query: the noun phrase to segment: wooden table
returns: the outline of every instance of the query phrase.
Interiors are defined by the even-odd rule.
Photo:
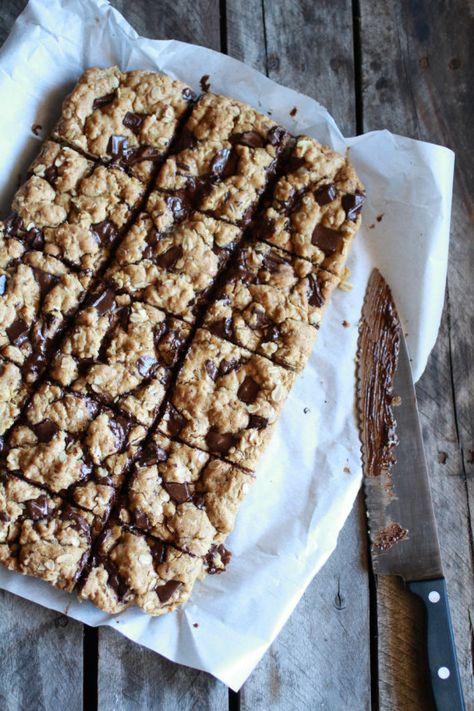
[[[446,576],[448,581],[460,665],[468,711],[474,711],[473,647],[474,403],[471,341],[474,330],[474,251],[473,246],[474,194],[474,84],[472,80],[474,20],[474,0],[457,0],[435,3],[428,0],[316,0],[112,0],[140,34],[155,38],[173,38],[206,46],[227,53],[259,69],[278,82],[315,97],[328,107],[346,136],[384,127],[397,133],[446,145],[457,151],[456,177],[446,300],[438,341],[417,389]],[[369,710],[400,711],[431,708],[428,690],[418,671],[423,663],[423,616],[398,579],[373,579],[367,565],[368,542],[360,497],[340,536],[336,552],[308,589],[289,622],[237,696],[207,674],[178,666],[128,641],[110,628],[92,629],[0,590],[0,710],[74,711],[98,708],[102,711],[236,709],[286,711],[308,708],[331,711]],[[0,43],[5,39],[26,0],[2,0],[0,7]]]

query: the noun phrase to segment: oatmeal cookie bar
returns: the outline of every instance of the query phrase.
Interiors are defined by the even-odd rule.
[[[131,605],[137,605],[150,615],[160,615],[173,610],[187,600],[195,581],[203,573],[203,563],[202,559],[183,552],[159,540],[130,529],[112,520],[101,537],[99,545],[80,593],[81,597],[90,601],[103,610],[111,614],[119,613]]]
[[[238,345],[266,356],[276,363],[299,370],[303,369],[313,346],[324,308],[337,281],[335,276],[314,266],[309,261],[293,257],[287,253],[264,243],[257,242],[242,248],[225,276],[225,284],[206,313],[204,324],[215,335],[233,341]]]
[[[66,498],[102,518],[107,515],[116,490],[122,485],[124,473],[138,452],[138,448],[145,435],[144,428],[102,406],[88,397],[72,392],[46,381],[34,395],[21,421],[12,429],[2,455],[7,470]]]
[[[116,167],[97,166],[72,149],[47,140],[30,168],[29,177],[16,193],[12,204],[13,212],[5,223],[4,229],[7,237],[14,237],[20,240],[30,249],[40,250],[63,261],[71,270],[95,273],[109,256],[111,248],[115,245],[144,194],[144,184]]]
[[[207,555],[212,546],[223,541],[232,529],[238,507],[253,480],[253,476],[236,466],[213,457],[207,453],[155,433],[151,441],[135,465],[132,476],[126,485],[119,511],[120,518],[123,522],[169,543],[186,552],[199,556]]]
[[[147,212],[140,215],[137,221],[123,241],[105,278],[115,288],[127,291],[131,295],[181,318],[190,323],[194,322],[198,310],[216,279],[226,264],[241,236],[241,232],[237,227],[197,212],[186,214],[182,212],[176,198],[154,191],[148,200]]]
[[[68,591],[72,591],[86,563],[92,544],[100,529],[98,521],[91,513],[65,503],[58,496],[53,496],[42,489],[13,476],[2,473],[0,477],[0,563],[10,569],[28,575],[43,579],[58,588]]]
[[[364,188],[347,158],[318,143],[315,139],[300,135],[292,152],[285,174],[277,181],[270,203],[263,212],[259,222],[257,233],[260,238],[297,256],[303,257],[339,276],[342,271],[352,239],[360,227],[361,219],[360,213],[365,197]]]
[[[267,359],[219,338],[204,329],[198,329],[179,373],[171,402],[159,427],[167,435],[176,437],[188,444],[221,456],[248,469],[253,470],[269,441],[285,399],[294,382],[295,374],[272,363]]]
[[[74,314],[83,298],[90,281],[90,276],[84,272],[73,273],[58,259],[38,251],[30,251],[23,254],[20,261],[12,266],[0,271],[0,355],[13,362],[21,368],[23,380],[29,383],[35,382],[44,367],[50,351],[52,340],[64,330],[68,318]]]
[[[134,300],[127,294],[118,294],[109,288],[103,288],[90,297],[76,319],[54,358],[49,372],[51,377],[62,385],[106,404],[112,404],[126,415],[147,426],[152,423],[165,396],[172,372],[189,335],[189,326],[182,321],[169,316],[156,307]]]
[[[195,97],[191,89],[185,84],[160,73],[140,70],[123,72],[117,67],[103,68],[90,68],[84,72],[70,95],[64,101],[61,117],[52,135],[85,152],[90,157],[114,161],[125,167],[145,181],[149,178],[155,164],[166,152],[175,134],[180,120]]]

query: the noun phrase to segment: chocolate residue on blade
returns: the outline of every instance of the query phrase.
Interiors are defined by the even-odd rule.
[[[397,445],[396,424],[392,409],[394,376],[397,368],[400,342],[400,324],[390,289],[378,270],[374,270],[369,281],[360,324],[358,351],[359,401],[359,423],[364,463],[364,476],[379,476],[383,474],[389,474],[392,466],[395,462],[394,449]]]
[[[402,527],[397,523],[393,522],[384,528],[377,531],[373,538],[373,545],[381,551],[386,551],[393,547],[397,543],[407,538],[408,534],[408,529]]]

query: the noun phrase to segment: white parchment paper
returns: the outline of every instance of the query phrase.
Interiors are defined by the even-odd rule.
[[[326,314],[313,356],[287,401],[275,436],[257,471],[257,481],[240,511],[236,528],[228,542],[234,556],[226,574],[198,583],[187,606],[156,620],[133,608],[114,618],[37,580],[0,569],[0,587],[94,626],[108,624],[137,642],[177,662],[208,671],[236,690],[241,686],[282,627],[311,580],[335,548],[337,536],[353,504],[361,479],[358,438],[354,418],[354,360],[361,305],[370,269],[378,265],[392,287],[408,337],[415,380],[420,376],[437,335],[445,291],[454,154],[448,149],[379,131],[346,140],[325,108],[312,99],[281,86],[242,63],[208,49],[173,41],[155,41],[139,37],[123,17],[104,0],[31,0],[0,52],[0,207],[5,215],[19,178],[58,117],[61,101],[85,67],[118,64],[124,69],[146,68],[163,71],[187,82],[199,91],[199,77],[208,73],[212,89],[246,101],[275,118],[294,133],[305,132],[343,152],[348,146],[356,168],[368,191],[363,213],[364,225],[355,242],[350,260],[352,292],[336,294]],[[43,126],[37,138],[30,127],[35,124]],[[289,115],[294,106],[298,109],[294,119]]]

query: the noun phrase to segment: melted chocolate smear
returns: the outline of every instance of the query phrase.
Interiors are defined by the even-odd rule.
[[[133,510],[134,525],[141,529],[148,530],[151,526],[150,521],[148,517],[145,512],[140,509]]]
[[[28,518],[33,521],[37,521],[44,518],[48,516],[48,497],[45,495],[41,495],[37,498],[25,502],[25,507],[27,512]]]
[[[170,496],[176,503],[181,504],[191,500],[192,497],[187,483],[171,482],[163,482],[163,486]]]
[[[7,277],[6,275],[0,275],[0,296],[4,295],[6,291],[8,282]]]
[[[110,220],[105,220],[90,227],[90,231],[98,243],[105,246],[109,246],[113,243],[117,236],[117,228]]]
[[[337,196],[337,191],[335,186],[332,184],[320,188],[313,193],[317,203],[321,206],[325,205],[333,201]]]
[[[179,153],[185,150],[194,146],[196,140],[193,134],[185,127],[182,130],[175,143],[173,147],[173,153]]]
[[[394,450],[398,443],[395,420],[392,407],[393,395],[393,385],[397,367],[400,342],[400,325],[390,289],[378,271],[374,270],[370,278],[362,313],[358,351],[360,355],[358,368],[360,400],[360,426],[366,476],[379,476],[389,474],[392,466],[395,462]]]
[[[125,418],[121,416],[115,416],[114,419],[109,420],[109,426],[115,438],[117,450],[122,449],[130,429],[130,422]]]
[[[44,235],[42,230],[35,227],[32,227],[26,234],[26,240],[30,248],[37,250],[41,250],[44,246]]]
[[[53,188],[55,185],[56,181],[58,177],[58,168],[53,164],[46,169],[44,173],[44,178]]]
[[[42,298],[59,282],[59,278],[53,275],[47,273],[35,267],[31,267],[36,281],[39,287],[40,293]]]
[[[114,92],[108,94],[101,97],[96,98],[93,103],[92,107],[94,111],[113,102],[113,101],[115,97],[115,93]]]
[[[209,325],[209,329],[211,333],[221,338],[226,339],[232,338],[233,334],[232,323],[231,317],[218,320]]]
[[[263,336],[263,342],[273,342],[277,341],[281,334],[280,330],[276,324],[270,324],[265,330]]]
[[[268,419],[264,417],[252,414],[249,417],[249,421],[246,429],[256,429],[260,430],[266,428],[268,424]]]
[[[288,134],[283,128],[277,126],[270,129],[267,135],[267,138],[271,145],[275,146],[280,144],[287,138]]]
[[[42,371],[46,361],[46,354],[39,352],[34,352],[28,356],[22,367],[22,372],[25,378],[32,376],[37,377]]]
[[[365,200],[365,196],[361,193],[357,193],[353,194],[347,194],[343,196],[341,201],[343,209],[345,210],[347,219],[354,221],[358,218],[357,217],[358,213],[361,209]]]
[[[266,142],[264,137],[255,131],[245,131],[247,132],[233,134],[229,139],[230,143],[234,145],[237,144],[246,146],[251,148],[264,147]]]
[[[130,129],[135,135],[139,134],[146,119],[148,115],[140,113],[127,112],[124,117],[122,121],[123,125]]]
[[[237,436],[233,433],[221,433],[214,427],[211,428],[206,435],[205,439],[208,447],[212,451],[223,454],[227,453],[229,450],[236,442]]]
[[[154,565],[158,565],[164,562],[165,558],[166,550],[166,545],[164,542],[157,540],[153,540],[153,543],[149,540],[148,542],[153,559]]]
[[[123,599],[129,591],[129,588],[125,582],[120,576],[118,568],[113,561],[109,558],[100,554],[98,554],[95,561],[97,565],[102,565],[108,575],[108,584],[115,592],[119,600]]]
[[[58,426],[50,419],[46,418],[46,419],[32,427],[39,442],[44,443],[50,442],[54,436],[59,430]]]
[[[139,462],[139,466],[143,467],[147,467],[152,466],[161,462],[166,462],[169,456],[164,449],[154,443],[150,443],[141,456]]]
[[[175,245],[168,250],[164,253],[156,257],[155,261],[156,265],[166,270],[169,270],[174,268],[177,262],[183,255],[183,248],[179,245]]]
[[[238,166],[239,158],[236,152],[231,149],[225,148],[217,152],[210,165],[210,173],[214,176],[224,179],[236,174]]]
[[[343,241],[343,236],[339,231],[331,229],[321,225],[317,225],[313,232],[311,240],[312,244],[318,247],[326,254],[332,254],[341,249]]]
[[[165,603],[170,600],[174,593],[181,587],[183,583],[175,580],[171,580],[164,585],[156,588],[156,593],[161,603]]]
[[[70,508],[63,511],[62,516],[63,520],[70,521],[72,522],[73,526],[78,532],[84,534],[90,540],[90,526],[83,516],[82,516],[75,511]]]
[[[316,307],[320,307],[323,305],[324,301],[320,288],[320,285],[316,275],[314,274],[310,274],[307,279],[308,295],[308,301],[309,305]]]
[[[287,171],[290,173],[298,171],[300,168],[306,165],[304,158],[299,157],[295,156],[291,156],[288,162],[287,167]]]
[[[210,77],[207,73],[201,77],[200,81],[200,85],[203,92],[208,92],[210,89],[210,83],[209,81]]]
[[[93,299],[89,305],[94,308],[95,308],[99,316],[103,315],[111,310],[115,305],[115,292],[111,289],[106,289],[94,299]]]
[[[256,381],[250,376],[246,376],[246,377],[240,386],[237,392],[238,397],[243,403],[250,404],[254,403],[257,397],[260,387]]]
[[[182,97],[187,101],[193,101],[196,99],[196,95],[191,89],[186,87],[182,92]]]
[[[155,358],[148,356],[141,356],[137,363],[137,369],[140,375],[145,378],[149,377],[153,372],[158,364]]]
[[[240,366],[240,361],[235,358],[229,360],[223,359],[219,366],[219,375],[226,375]]]
[[[167,414],[167,428],[170,435],[174,436],[178,435],[185,425],[186,421],[185,419],[172,404],[169,404]]]
[[[182,348],[186,340],[186,337],[181,335],[175,330],[165,330],[165,333],[160,338],[158,346],[159,347],[160,359],[161,364],[167,367],[172,367],[176,364]],[[156,339],[154,344],[157,344]]]
[[[30,330],[30,326],[22,319],[16,319],[6,330],[6,332],[10,341],[13,345],[18,347],[22,345],[26,340],[28,336]]]
[[[155,147],[147,145],[143,145],[136,148],[129,148],[125,151],[121,162],[128,166],[131,166],[139,162],[147,160],[154,161],[161,157],[161,151]]]
[[[12,213],[4,222],[4,229],[5,235],[9,236],[16,237],[20,231],[25,227],[23,221],[17,213]]]
[[[209,360],[205,362],[205,368],[208,374],[213,381],[215,381],[216,380],[219,373],[219,370],[215,363]]]

